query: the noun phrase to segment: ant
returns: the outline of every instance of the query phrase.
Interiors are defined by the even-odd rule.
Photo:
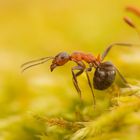
[[[22,65],[22,72],[31,67],[42,64],[52,59],[52,63],[50,66],[51,73],[56,67],[61,66],[62,66],[65,64],[69,61],[74,61],[77,65],[71,68],[72,76],[73,83],[81,99],[81,91],[78,84],[77,77],[81,75],[84,71],[86,73],[87,81],[88,79],[88,84],[91,90],[93,99],[94,106],[96,105],[96,101],[89,75],[89,72],[93,69],[91,68],[95,68],[95,70],[93,80],[93,85],[95,89],[100,90],[104,90],[111,86],[115,79],[116,73],[117,72],[120,77],[125,84],[128,85],[128,83],[121,73],[120,72],[115,65],[108,61],[104,61],[105,58],[113,46],[125,46],[129,47],[134,45],[133,44],[125,43],[114,43],[110,45],[109,45],[102,54],[103,55],[99,55],[96,57],[90,53],[86,53],[78,51],[71,53],[73,54],[69,54],[66,52],[61,52],[54,57],[50,56],[51,57],[46,57],[35,60],[30,61],[23,64]],[[87,63],[89,67],[86,67],[85,63]],[[77,71],[78,69],[78,72],[74,72]]]
[[[72,67],[71,71],[72,73],[72,77],[73,83],[81,99],[81,91],[78,84],[77,77],[81,75],[84,71],[86,74],[87,78],[89,87],[90,87],[92,94],[94,105],[96,105],[96,101],[91,82],[89,76],[89,72],[92,71],[92,68],[96,68],[95,69],[93,80],[93,85],[95,89],[100,90],[104,90],[110,87],[114,81],[115,79],[116,73],[116,71],[124,83],[125,85],[129,86],[127,81],[126,80],[120,72],[115,65],[108,61],[104,61],[105,58],[113,46],[125,46],[129,47],[134,46],[134,44],[124,43],[114,43],[110,45],[109,45],[101,55],[100,54],[96,57],[90,53],[86,53],[78,51],[74,52],[70,55],[66,52],[61,52],[54,57],[53,56],[45,57],[27,62],[21,65],[22,71],[22,72],[31,67],[42,64],[52,59],[52,63],[50,67],[51,73],[56,67],[61,66],[62,66],[69,61],[74,61],[77,65],[73,67]],[[140,32],[136,25],[133,22],[129,17],[124,17],[124,21],[131,27],[139,34],[140,34]],[[126,11],[130,12],[140,17],[140,9],[136,7],[132,6],[127,6],[126,9]],[[87,69],[86,66],[84,62],[86,62],[89,66]],[[78,72],[74,72],[78,70]]]

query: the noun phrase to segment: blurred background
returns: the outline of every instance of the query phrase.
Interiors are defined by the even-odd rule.
[[[19,139],[24,140],[41,139],[36,136],[45,130],[44,126],[32,121],[29,114],[38,114],[50,116],[56,116],[68,118],[70,120],[75,120],[75,113],[76,105],[79,104],[80,100],[72,83],[71,67],[76,65],[74,63],[70,62],[64,66],[56,69],[51,73],[49,67],[52,61],[49,61],[45,64],[34,67],[22,73],[21,72],[20,65],[25,62],[34,59],[40,58],[46,56],[54,56],[61,51],[65,51],[70,54],[74,51],[78,50],[86,52],[90,52],[96,55],[103,52],[104,49],[110,44],[114,42],[122,42],[140,44],[140,37],[134,30],[124,23],[123,18],[124,16],[129,15],[139,27],[140,25],[140,19],[134,15],[126,12],[125,7],[129,5],[140,7],[140,0],[119,0],[115,1],[109,0],[85,0],[87,1],[81,0],[31,0],[0,0],[0,111],[0,140],[17,140]],[[113,48],[106,59],[112,61],[119,69],[126,78],[127,79],[133,79],[140,80],[140,48],[136,46],[132,48],[120,47]],[[90,90],[88,86],[85,74],[82,74],[78,79],[82,91],[85,104],[89,106],[89,111],[92,107],[92,100]],[[108,103],[102,101],[109,96],[102,92],[95,90],[95,93],[97,98],[97,102],[100,112],[108,107]],[[91,113],[91,115],[96,116],[100,114],[97,111],[96,114]],[[93,73],[92,71],[90,76],[92,81]]]

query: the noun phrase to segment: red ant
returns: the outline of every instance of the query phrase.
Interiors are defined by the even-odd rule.
[[[92,86],[89,76],[88,72],[89,72],[93,69],[91,68],[95,68],[95,71],[93,79],[93,85],[95,89],[102,90],[106,89],[111,86],[115,79],[116,73],[117,72],[122,80],[126,85],[128,85],[127,81],[125,79],[116,67],[112,63],[108,61],[104,61],[105,58],[113,46],[133,46],[133,44],[125,43],[114,43],[112,44],[106,48],[102,55],[98,55],[96,58],[94,55],[82,52],[76,51],[78,52],[74,52],[70,55],[66,52],[61,52],[54,57],[50,56],[51,57],[46,57],[35,60],[30,61],[25,63],[20,67],[22,67],[22,71],[24,71],[29,68],[37,65],[42,64],[46,62],[51,59],[52,59],[52,63],[50,67],[51,73],[56,67],[61,66],[62,66],[69,61],[74,61],[77,65],[73,67],[72,68],[71,70],[73,79],[73,83],[81,99],[81,91],[78,85],[77,77],[81,75],[84,71],[86,74],[87,78],[89,87],[90,87],[92,93],[94,104],[95,106],[96,102],[95,97]],[[83,63],[86,62],[89,66],[90,67],[86,68],[86,65]],[[79,71],[75,73],[76,70],[78,70]]]
[[[107,61],[104,62],[104,59],[113,46],[133,46],[133,44],[125,43],[114,43],[110,45],[109,45],[103,53],[102,55],[99,55],[96,57],[91,54],[85,54],[87,53],[76,51],[78,52],[74,52],[70,55],[66,52],[61,52],[54,57],[50,56],[51,57],[46,57],[35,60],[30,61],[25,63],[21,66],[22,68],[22,72],[31,67],[42,64],[48,61],[49,60],[53,59],[52,63],[50,67],[51,73],[56,67],[61,66],[62,66],[69,61],[73,61],[78,65],[73,67],[72,66],[71,73],[72,71],[73,83],[81,99],[81,91],[78,85],[77,77],[79,76],[85,71],[87,77],[88,83],[92,93],[94,104],[95,106],[96,102],[95,97],[92,86],[89,76],[88,72],[90,72],[94,66],[95,70],[95,71],[93,79],[93,85],[95,89],[102,90],[106,89],[111,86],[115,79],[116,73],[117,72],[124,83],[128,86],[128,82],[126,80],[116,67],[111,62]],[[138,29],[131,19],[127,17],[124,17],[124,20],[128,25],[136,30],[136,32],[140,34],[139,30]],[[131,12],[140,17],[140,11],[138,8],[131,6],[129,6],[125,9],[130,12]],[[89,65],[88,69],[84,63],[85,62],[89,64]],[[80,70],[76,73],[74,71],[76,70]]]

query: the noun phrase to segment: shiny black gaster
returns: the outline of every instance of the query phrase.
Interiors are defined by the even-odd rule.
[[[106,62],[102,63],[96,68],[93,79],[93,84],[95,89],[102,90],[106,89],[111,86],[115,79],[116,74],[116,70],[112,63],[110,62]]]

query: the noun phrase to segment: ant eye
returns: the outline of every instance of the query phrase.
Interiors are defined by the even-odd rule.
[[[64,59],[64,56],[62,56],[61,59]]]

